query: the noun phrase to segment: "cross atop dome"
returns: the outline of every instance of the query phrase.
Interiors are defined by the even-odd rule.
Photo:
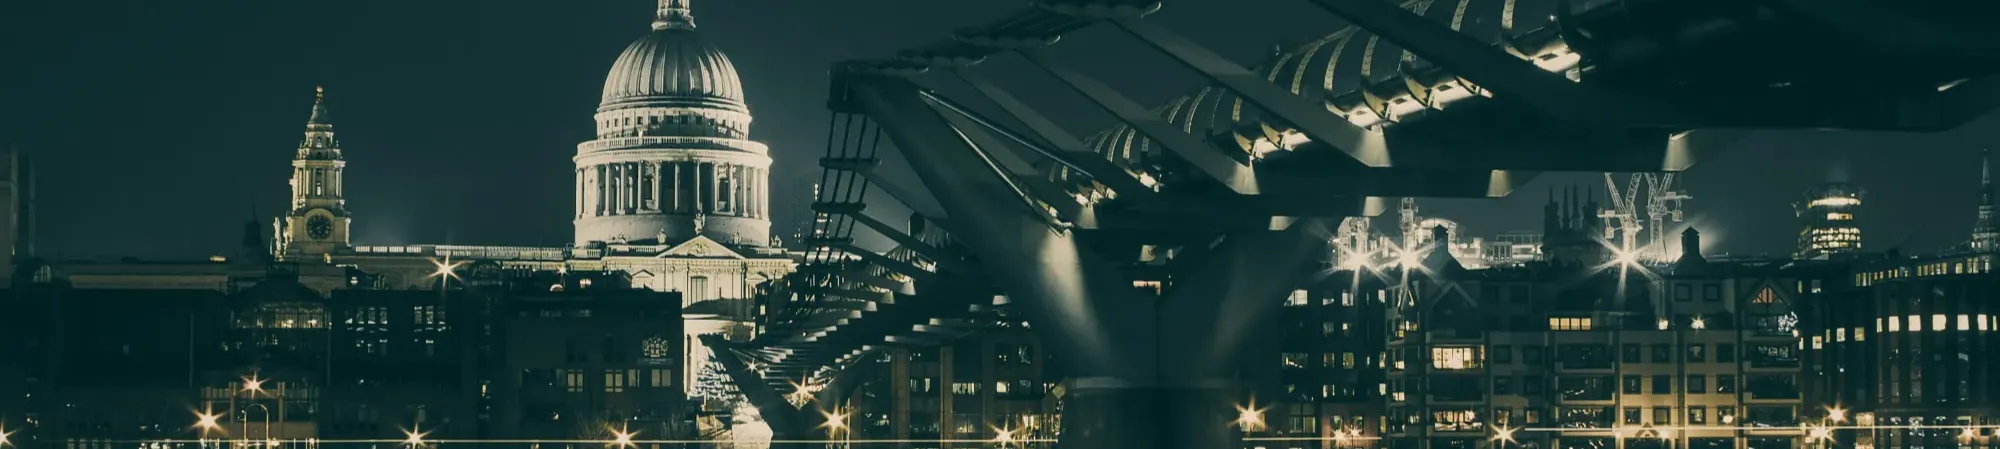
[[[691,12],[691,0],[660,0],[655,22],[651,23],[654,30],[666,29],[694,29],[694,25]]]

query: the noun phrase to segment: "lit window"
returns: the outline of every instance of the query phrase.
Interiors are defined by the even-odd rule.
[[[1448,370],[1475,369],[1481,365],[1477,348],[1467,347],[1433,347],[1432,354],[1433,367],[1437,369]]]
[[[1303,306],[1307,304],[1308,294],[1306,290],[1294,290],[1288,298],[1286,304],[1288,306]]]
[[[1934,331],[1942,331],[1949,330],[1947,314],[1933,314],[1931,322],[1931,329]]]
[[[1977,323],[1977,331],[1989,331],[1989,324],[1988,326],[1989,319],[1988,315],[1984,314],[1979,314],[1976,319]]]
[[[1909,332],[1918,332],[1922,331],[1922,322],[1918,315],[1907,315],[1905,318]]]
[[[1551,317],[1549,320],[1550,329],[1561,331],[1585,331],[1590,330],[1592,326],[1592,322],[1591,318],[1585,317]]]
[[[1859,327],[1854,328],[1854,340],[1857,342],[1861,342],[1866,341],[1866,335],[1865,328]]]
[[[1823,338],[1820,336],[1812,336],[1811,341],[1812,349],[1817,350],[1822,349],[1823,345]]]
[[[1883,319],[1879,317],[1875,319],[1875,332],[1883,332]]]
[[[1845,342],[1847,339],[1847,328],[1839,328],[1835,330],[1835,342]]]
[[[1901,332],[1900,326],[1901,320],[1892,317],[1887,320],[1889,332]],[[1878,323],[1882,319],[1878,318]]]
[[[1776,292],[1767,287],[1760,292],[1752,301],[1753,304],[1768,304],[1776,302]]]

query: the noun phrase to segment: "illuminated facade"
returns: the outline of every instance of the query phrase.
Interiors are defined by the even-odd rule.
[[[1388,305],[1384,447],[1418,449],[1489,447],[1502,429],[1510,429],[1511,444],[1526,448],[1795,448],[1801,444],[1798,316],[1796,306],[1812,297],[1775,265],[1709,264],[1697,253],[1670,273],[1654,273],[1637,265],[1591,269],[1568,269],[1540,264],[1523,268],[1453,273],[1432,268],[1388,285],[1384,294]]]
[[[575,244],[595,242],[684,241],[703,234],[732,245],[763,245],[769,237],[768,176],[771,160],[765,145],[747,139],[752,116],[744,102],[744,89],[729,58],[698,35],[688,0],[661,0],[650,33],[629,45],[610,68],[596,115],[596,138],[577,146],[575,197]]]
[[[703,304],[702,313],[687,315],[676,348],[686,353],[673,358],[688,365],[673,370],[685,392],[720,391],[715,385],[702,385],[708,350],[696,337],[719,332],[741,339],[755,334],[755,312],[746,301],[760,284],[783,277],[794,269],[793,258],[769,232],[768,171],[772,162],[765,145],[747,139],[751,119],[740,80],[729,58],[695,32],[690,0],[660,0],[648,33],[628,45],[608,71],[595,117],[595,138],[576,146],[572,244],[559,247],[521,247],[470,245],[374,245],[351,242],[349,227],[355,218],[345,208],[342,173],[346,167],[323,91],[314,104],[293,166],[291,205],[275,225],[275,253],[287,261],[356,268],[363,273],[341,288],[428,289],[437,285],[440,266],[490,261],[510,270],[620,271],[632,287],[679,294],[685,308]],[[717,410],[728,410],[727,398],[714,398]]]
[[[1382,295],[1386,294],[1381,279],[1374,276],[1354,276],[1356,270],[1367,272],[1366,266],[1351,270],[1337,271],[1312,287],[1296,291],[1289,297],[1277,324],[1282,325],[1275,368],[1260,364],[1248,374],[1260,387],[1246,406],[1259,408],[1264,422],[1252,429],[1250,436],[1280,438],[1328,438],[1348,447],[1363,446],[1379,436],[1385,398],[1375,386],[1385,382],[1379,363],[1385,348]]]
[[[2000,351],[2000,304],[1992,301],[2000,292],[2000,278],[1992,270],[1991,252],[1859,263],[1852,268],[1853,286],[1834,290],[1812,314],[1807,360],[1815,402],[1843,409],[1856,425],[1881,427],[1844,430],[1837,440],[1884,449],[1939,447],[1995,447],[1994,427],[2000,424],[2000,386],[1993,381],[2000,371],[1991,354]]]
[[[319,87],[305,133],[292,163],[290,198],[286,213],[277,223],[278,252],[305,256],[326,255],[347,249],[350,241],[349,227],[352,219],[345,207],[343,173],[345,166],[344,157],[333,129],[332,116],[326,102],[324,89]]]
[[[1795,257],[1799,259],[1820,259],[1857,253],[1862,249],[1861,231],[1856,219],[1865,191],[1861,188],[1850,184],[1830,183],[1817,186],[1807,191],[1800,203],[1796,204],[1796,212],[1803,222],[1798,241]]]
[[[1059,423],[1055,405],[1061,396],[1060,377],[1049,367],[1049,358],[1042,350],[1038,339],[1016,322],[1004,327],[993,328],[940,345],[889,349],[858,365],[856,375],[866,376],[846,399],[846,411],[838,414],[848,418],[852,433],[828,435],[834,439],[875,440],[993,440],[1003,431],[1015,439],[1051,438]],[[988,448],[991,443],[912,443],[907,448]],[[1049,447],[1044,442],[1024,447]]]
[[[469,267],[441,289],[389,291],[339,290],[327,297],[300,282],[280,263],[259,278],[238,278],[245,287],[228,292],[209,289],[79,289],[58,278],[18,284],[0,297],[0,385],[0,421],[15,448],[175,447],[163,440],[276,440],[286,447],[310,448],[325,440],[398,441],[415,429],[430,439],[599,439],[613,422],[656,438],[694,438],[692,408],[677,385],[679,308],[675,293],[635,290],[616,283],[620,273],[508,273],[491,264]],[[551,293],[549,283],[568,282],[569,288]],[[595,277],[602,288],[585,287]]]

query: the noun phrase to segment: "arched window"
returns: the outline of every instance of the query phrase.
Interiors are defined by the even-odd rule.
[[[727,175],[719,172],[716,191],[718,196],[716,213],[728,213],[733,211],[734,194],[733,185],[733,180]]]

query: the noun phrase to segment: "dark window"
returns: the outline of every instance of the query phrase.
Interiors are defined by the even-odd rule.
[[[1654,344],[1652,347],[1652,363],[1672,363],[1672,347],[1668,344]]]
[[[1736,360],[1736,345],[1729,343],[1717,343],[1715,353],[1715,360],[1719,363],[1734,363]]]
[[[1652,424],[1659,425],[1671,425],[1672,423],[1671,419],[1673,414],[1673,407],[1653,407],[1653,420]]]
[[[1544,386],[1543,377],[1536,375],[1523,376],[1523,384],[1522,386],[1523,394],[1531,396],[1541,394]]]
[[[1563,400],[1611,400],[1613,393],[1611,382],[1612,376],[1559,376],[1557,380],[1557,388]]]
[[[1735,393],[1737,386],[1737,379],[1735,375],[1717,375],[1715,389],[1716,393]]]
[[[1637,407],[1627,407],[1623,409],[1623,424],[1635,425],[1642,424],[1642,409]]]
[[[1706,362],[1706,344],[1695,343],[1687,345],[1686,354],[1686,361],[1691,363]]]
[[[1492,348],[1491,355],[1493,362],[1500,364],[1511,363],[1512,359],[1512,346],[1506,345],[1497,345]]]
[[[1511,376],[1500,376],[1493,379],[1493,393],[1496,395],[1509,395],[1514,394],[1514,378]]]
[[[1692,300],[1691,289],[1689,285],[1685,284],[1675,285],[1674,294],[1674,299],[1678,302],[1688,302]]]
[[[1706,392],[1706,375],[1690,375],[1686,377],[1685,391],[1690,394],[1700,394]]]
[[[1573,369],[1584,369],[1607,368],[1611,367],[1612,361],[1608,345],[1590,344],[1569,344],[1559,346],[1559,355],[1564,368]]]
[[[1622,379],[1622,393],[1627,394],[1640,394],[1643,392],[1642,381],[1642,377],[1638,375],[1625,375]]]
[[[1542,363],[1543,355],[1543,347],[1539,346],[1522,346],[1523,355],[1523,362],[1529,364],[1537,364]]]
[[[1719,286],[1715,285],[1703,285],[1703,300],[1707,302],[1720,302],[1722,297]]]
[[[1621,359],[1622,363],[1642,363],[1642,354],[1641,345],[1634,343],[1621,344]]]
[[[1669,394],[1673,393],[1673,375],[1655,375],[1652,379],[1652,393],[1657,394]]]

